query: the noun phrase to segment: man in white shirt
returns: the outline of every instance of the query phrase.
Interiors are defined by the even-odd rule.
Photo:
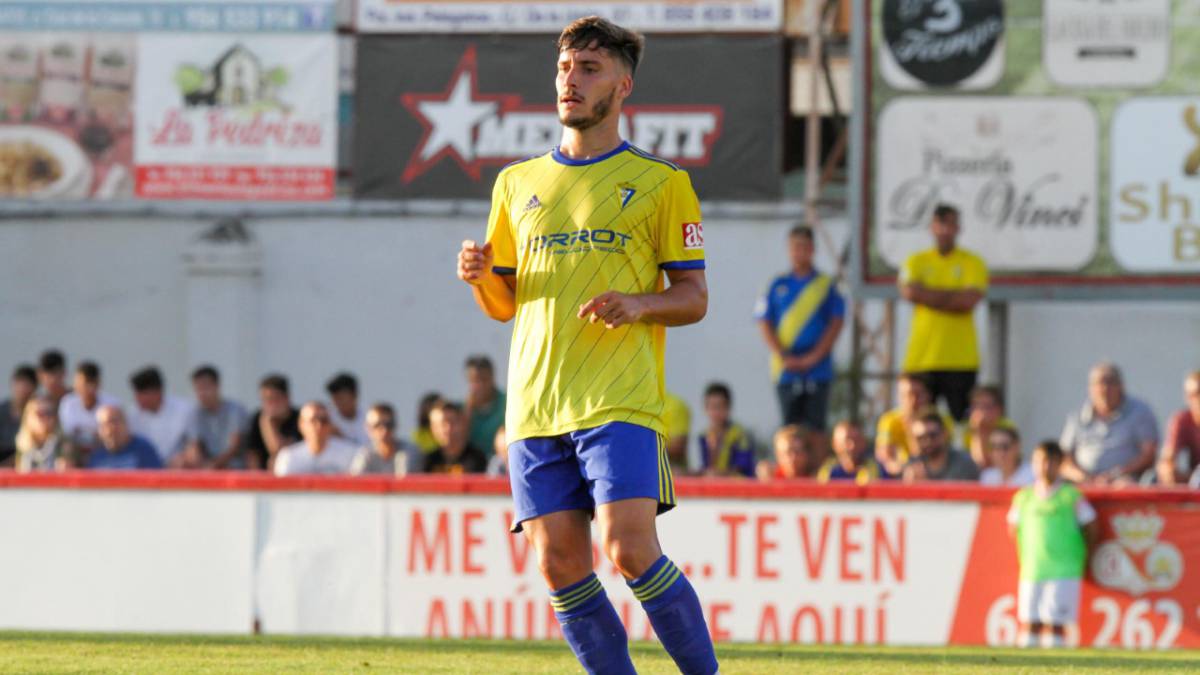
[[[323,403],[314,401],[306,404],[300,410],[299,427],[303,440],[280,450],[274,462],[274,472],[276,476],[316,474],[348,474],[357,452],[357,445],[334,435],[334,428],[329,411]]]
[[[178,464],[187,439],[188,424],[192,414],[192,405],[184,400],[164,393],[164,382],[160,372],[155,366],[149,366],[134,373],[129,380],[134,391],[135,405],[128,415],[128,421],[131,432],[148,440],[155,448],[165,466],[174,466]]]
[[[63,431],[74,443],[80,451],[87,452],[99,446],[96,415],[101,406],[112,405],[120,406],[120,401],[115,397],[100,390],[101,380],[101,372],[99,366],[91,361],[83,361],[77,366],[74,376],[74,388],[72,392],[64,395],[59,404],[58,414],[60,425]]]
[[[339,436],[360,447],[370,444],[371,439],[366,430],[365,413],[358,405],[358,382],[353,374],[346,372],[340,372],[327,382],[326,388],[333,406],[331,418]]]

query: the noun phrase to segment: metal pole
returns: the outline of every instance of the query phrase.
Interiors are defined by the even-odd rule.
[[[823,22],[822,1],[810,0],[806,7],[809,15],[808,28],[809,102],[806,126],[805,197],[806,222],[811,226],[816,226],[818,222],[818,203],[820,191],[821,118],[818,103],[823,43]]]
[[[1008,372],[1009,306],[1007,301],[997,300],[989,300],[987,304],[987,325],[988,337],[987,370],[984,374],[987,381],[997,384],[1007,392],[1008,378]]]

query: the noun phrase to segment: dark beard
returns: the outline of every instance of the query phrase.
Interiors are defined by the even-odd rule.
[[[613,102],[615,98],[615,88],[608,97],[597,102],[593,114],[588,117],[580,119],[570,119],[562,118],[560,120],[564,126],[580,131],[586,130],[595,126],[605,119],[612,107]]]

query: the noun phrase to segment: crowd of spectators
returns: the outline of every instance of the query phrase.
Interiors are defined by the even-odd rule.
[[[252,411],[222,394],[220,374],[213,365],[198,366],[191,375],[193,400],[167,395],[162,374],[151,365],[129,375],[130,405],[102,387],[101,368],[91,360],[78,363],[68,388],[65,356],[51,349],[34,365],[19,365],[11,374],[9,399],[0,402],[0,464],[25,472],[70,469],[151,469],[268,470],[277,475],[324,474],[401,476],[422,473],[506,475],[507,447],[503,423],[504,393],[496,385],[493,365],[485,356],[470,357],[464,366],[465,403],[431,392],[420,399],[414,428],[403,436],[392,404],[361,405],[356,376],[345,372],[332,375],[325,388],[329,398],[294,405],[287,376],[271,373],[259,381],[258,408]],[[733,417],[733,393],[728,385],[714,381],[703,390],[703,426],[692,433],[691,415],[684,400],[674,394],[666,422],[672,470],[677,475],[740,477],[765,481],[794,480],[873,482],[977,481],[985,485],[1029,485],[1033,475],[1022,453],[1022,434],[1006,414],[1003,390],[991,384],[973,388],[962,425],[934,405],[924,374],[904,372],[896,381],[897,406],[877,418],[872,441],[863,425],[848,419],[836,421],[826,442],[814,442],[814,429],[799,423],[784,424],[765,445]],[[1063,474],[1074,482],[1097,484],[1200,484],[1200,371],[1189,373],[1184,382],[1185,407],[1171,417],[1161,441],[1155,416],[1144,402],[1127,394],[1119,367],[1105,361],[1090,369],[1087,401],[1067,415],[1059,442],[1065,453]]]
[[[837,420],[828,433],[829,392],[834,373],[831,353],[842,327],[846,305],[833,279],[814,268],[815,243],[812,229],[798,225],[788,233],[789,271],[772,279],[753,312],[768,350],[782,425],[765,448],[734,417],[734,393],[725,383],[713,382],[703,390],[704,425],[693,434],[692,415],[684,398],[667,391],[663,416],[666,450],[672,473],[757,479],[874,482],[977,481],[986,485],[1027,486],[1034,478],[1022,452],[1022,434],[1006,413],[1005,393],[999,386],[975,384],[980,361],[972,311],[986,295],[988,274],[981,258],[957,246],[958,211],[942,204],[932,212],[930,230],[935,246],[908,257],[898,278],[899,295],[915,307],[902,373],[896,378],[896,405],[867,428],[850,419]],[[261,378],[255,411],[223,395],[218,368],[204,364],[191,372],[192,399],[168,395],[160,369],[150,365],[129,375],[130,403],[103,387],[100,365],[81,360],[69,375],[65,355],[51,348],[33,365],[19,365],[12,373],[9,399],[0,402],[0,465],[28,472],[69,468],[259,470],[283,476],[302,474],[506,474],[505,393],[497,387],[493,363],[485,356],[471,356],[464,364],[465,399],[460,403],[433,391],[420,399],[413,430],[403,436],[395,409],[384,401],[366,407],[359,399],[358,379],[351,373],[335,373],[326,384],[327,399],[294,405],[287,376],[273,373]],[[1118,366],[1102,361],[1089,371],[1086,402],[1067,416],[1058,442],[1064,451],[1061,476],[1073,482],[1096,484],[1200,484],[1200,370],[1185,376],[1185,407],[1172,416],[1162,439],[1152,409],[1127,392]]]
[[[484,356],[470,357],[465,364],[466,402],[460,403],[433,392],[421,397],[416,424],[407,438],[401,437],[394,406],[382,402],[367,406],[360,404],[356,376],[345,372],[334,374],[326,385],[327,400],[311,400],[297,407],[292,400],[288,377],[270,373],[258,383],[258,408],[253,411],[222,394],[220,373],[212,364],[199,366],[191,373],[192,400],[168,395],[161,371],[150,365],[129,375],[129,405],[102,387],[101,367],[93,361],[79,361],[68,384],[66,357],[54,348],[42,353],[37,365],[21,364],[11,374],[9,398],[0,403],[0,464],[24,472],[76,469],[153,469],[266,470],[280,476],[318,474],[403,476],[416,473],[505,475],[506,449],[503,432],[505,395],[496,385],[493,363]]]
[[[987,485],[1029,485],[1034,477],[1022,454],[1020,430],[1005,413],[1005,395],[998,385],[976,385],[981,360],[973,313],[988,291],[988,271],[982,257],[959,246],[959,211],[951,205],[939,204],[931,210],[929,229],[934,246],[908,256],[898,273],[898,295],[913,306],[912,323],[896,388],[897,406],[877,418],[873,445],[868,443],[861,427],[851,420],[838,421],[830,438],[831,453],[824,448],[831,371],[830,350],[841,327],[845,304],[829,276],[814,268],[815,241],[810,227],[797,226],[788,233],[789,271],[771,280],[755,311],[770,358],[784,426],[774,438],[774,461],[761,460],[754,473],[763,480],[793,477],[854,481],[861,484],[879,480],[928,481],[978,481]],[[1143,401],[1127,394],[1119,367],[1102,361],[1089,371],[1087,400],[1067,417],[1058,442],[1065,452],[1061,476],[1070,481],[1098,485],[1139,483],[1200,486],[1200,370],[1185,376],[1185,407],[1171,418],[1165,440],[1160,439],[1155,415]],[[727,474],[734,463],[733,442],[703,451],[703,469]],[[719,429],[726,428],[730,437],[740,440],[740,429],[728,422],[728,405],[709,411],[710,426],[704,438],[725,439]],[[727,403],[732,399],[727,388],[713,386]]]

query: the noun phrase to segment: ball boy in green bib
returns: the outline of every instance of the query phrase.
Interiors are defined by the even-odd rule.
[[[1076,486],[1058,479],[1063,457],[1062,448],[1055,441],[1044,441],[1034,449],[1031,460],[1035,483],[1015,493],[1007,518],[1010,532],[1016,539],[1020,570],[1017,605],[1018,617],[1023,629],[1019,638],[1020,645],[1065,646],[1065,627],[1077,621],[1081,586],[1088,550],[1098,534],[1096,512]]]

